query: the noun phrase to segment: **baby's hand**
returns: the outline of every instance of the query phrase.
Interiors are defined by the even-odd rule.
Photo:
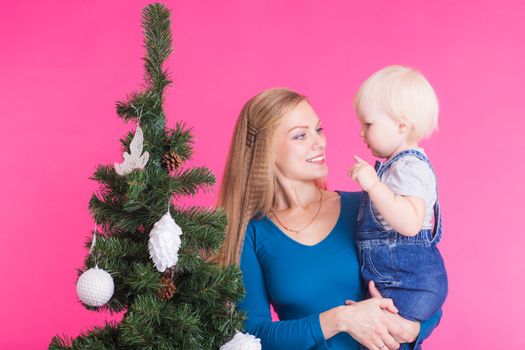
[[[357,163],[353,165],[351,169],[349,170],[348,175],[350,177],[360,185],[364,191],[367,191],[373,186],[380,181],[374,168],[369,164],[367,162],[356,156],[354,157]]]

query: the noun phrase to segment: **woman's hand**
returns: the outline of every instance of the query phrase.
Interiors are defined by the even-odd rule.
[[[388,317],[399,326],[402,328],[403,332],[394,337],[400,343],[411,343],[415,341],[420,331],[420,322],[405,319],[396,313],[387,312],[387,317]],[[375,282],[371,281],[369,283],[369,291],[372,298],[382,298],[382,297],[379,291],[375,286]]]
[[[383,310],[384,314],[395,324],[400,327],[395,332],[391,334],[398,343],[410,343],[414,341],[419,334],[420,330],[420,323],[416,321],[407,320],[402,317],[395,312],[392,312],[388,310]],[[382,298],[380,293],[375,286],[374,282],[370,280],[369,285],[369,291],[372,298]],[[346,303],[348,305],[353,305],[357,303],[351,300],[347,300]]]
[[[414,342],[417,338],[419,334],[420,330],[420,322],[408,320],[402,317],[398,314],[391,313],[389,312],[385,312],[386,316],[395,324],[401,328],[400,332],[396,334],[391,334],[398,343],[410,343]]]
[[[389,315],[396,315],[398,311],[395,307],[391,299],[376,297],[359,302],[354,302],[348,301],[350,305],[340,306],[320,314],[321,327],[326,340],[336,334],[341,332],[345,332],[349,334],[357,341],[371,350],[377,350],[398,349],[400,343],[397,339],[404,340],[406,335],[404,329],[398,324],[396,319],[392,319]]]
[[[401,328],[392,320],[387,316],[398,312],[391,299],[381,298],[371,298],[366,300],[349,305],[349,309],[344,310],[340,313],[342,330],[348,333],[357,341],[366,347],[371,350],[377,350],[398,349],[400,343],[395,339],[400,336]]]

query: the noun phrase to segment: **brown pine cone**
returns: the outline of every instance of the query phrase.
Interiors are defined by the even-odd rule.
[[[158,297],[162,300],[169,300],[173,297],[176,290],[176,287],[173,280],[168,276],[161,276],[161,285],[162,285],[158,292]]]
[[[172,152],[166,152],[163,156],[162,162],[163,164],[170,172],[175,170],[181,166],[183,162],[183,159],[174,151],[170,151]]]
[[[229,300],[224,303],[226,310],[227,314],[231,314],[230,315],[235,311],[236,304]]]
[[[210,257],[208,254],[207,250],[203,248],[199,248],[198,250],[198,254],[201,259],[206,260]]]
[[[173,279],[175,274],[177,270],[176,269],[176,265],[175,265],[166,269],[162,274],[164,276],[166,276],[170,278],[171,279]]]

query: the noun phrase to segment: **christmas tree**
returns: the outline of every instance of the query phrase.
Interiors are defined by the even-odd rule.
[[[136,129],[120,140],[124,149],[124,162],[98,166],[92,178],[101,184],[90,200],[89,209],[97,225],[86,245],[92,249],[79,273],[77,288],[80,298],[88,310],[124,312],[121,323],[108,322],[105,326],[88,331],[73,339],[66,337],[54,337],[49,349],[216,349],[232,338],[236,330],[242,329],[243,316],[235,310],[235,304],[243,296],[242,280],[238,266],[223,267],[210,262],[210,257],[217,253],[224,239],[226,220],[224,213],[217,210],[177,205],[182,198],[210,188],[216,182],[213,174],[206,167],[187,167],[184,162],[191,157],[193,141],[190,129],[179,122],[174,129],[166,128],[166,119],[163,109],[165,90],[171,83],[163,64],[172,52],[169,11],[162,4],[152,4],[143,9],[142,24],[145,40],[145,87],[140,91],[130,94],[126,101],[116,103],[117,114],[127,122],[136,122]]]

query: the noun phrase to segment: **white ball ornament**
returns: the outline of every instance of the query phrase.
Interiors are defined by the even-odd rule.
[[[181,243],[180,235],[183,233],[180,227],[173,219],[168,211],[159,221],[155,223],[153,228],[151,231],[148,245],[150,256],[154,263],[158,271],[163,272],[168,268],[176,264],[178,260],[178,253]]]
[[[220,347],[220,350],[261,350],[262,348],[260,339],[259,339],[252,335],[246,333],[237,332],[233,338],[227,343]]]
[[[86,270],[80,277],[77,282],[77,294],[80,300],[85,304],[95,307],[102,306],[110,300],[114,292],[114,282],[110,274],[104,270],[97,267]]]

